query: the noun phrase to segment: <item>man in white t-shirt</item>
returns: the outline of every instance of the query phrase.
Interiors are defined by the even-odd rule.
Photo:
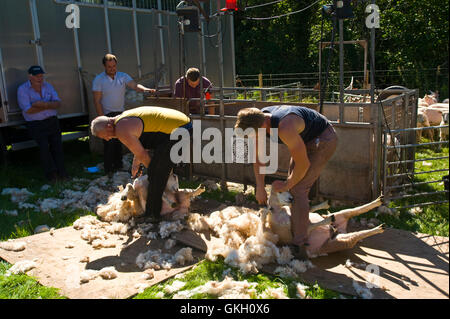
[[[92,88],[96,110],[98,116],[104,115],[109,117],[113,117],[121,114],[124,110],[126,86],[139,92],[144,92],[155,93],[155,90],[136,83],[128,74],[117,71],[117,57],[111,54],[106,54],[103,58],[102,62],[104,66],[105,71],[98,75],[94,79]],[[116,138],[109,141],[104,141],[104,167],[105,173],[112,173],[122,168],[122,147],[120,142]]]

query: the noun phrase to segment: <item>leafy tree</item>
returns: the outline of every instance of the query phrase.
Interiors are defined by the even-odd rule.
[[[376,85],[380,88],[395,84],[420,89],[422,94],[428,90],[436,90],[440,92],[440,100],[448,96],[448,66],[449,48],[448,25],[449,5],[448,1],[436,0],[377,0],[376,4],[380,7],[380,28],[376,30]],[[322,20],[321,6],[332,1],[324,0],[300,13],[273,20],[258,21],[248,20],[247,17],[267,17],[295,11],[304,8],[313,3],[313,0],[286,0],[275,4],[240,12],[235,15],[236,64],[237,74],[313,72],[318,71],[318,42],[322,39],[330,42],[332,26],[332,21],[326,17],[323,21],[323,32],[321,32]],[[355,17],[344,21],[344,40],[370,39],[370,31],[365,24],[366,16],[365,7],[372,2],[368,0],[351,1]],[[362,75],[364,50],[358,46],[345,45],[345,71],[355,72],[346,76],[346,82],[353,74],[360,88],[363,81]],[[337,42],[330,69],[333,73],[339,71],[338,56],[338,47]],[[247,7],[272,1],[266,0],[247,0]],[[323,71],[330,50],[323,50]],[[336,75],[332,73],[331,81],[336,83]],[[337,31],[335,41],[339,39]]]

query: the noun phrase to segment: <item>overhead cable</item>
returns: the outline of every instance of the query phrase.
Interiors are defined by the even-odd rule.
[[[302,12],[308,9],[316,4],[320,2],[320,0],[317,0],[317,1],[302,9],[284,14],[276,16],[259,18],[250,17],[246,17],[246,19],[251,20],[259,20],[257,21],[266,20],[270,20],[279,18],[295,14]]]

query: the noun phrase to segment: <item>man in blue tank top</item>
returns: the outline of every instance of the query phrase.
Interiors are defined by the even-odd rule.
[[[239,111],[235,128],[247,129],[252,128],[257,131],[261,128],[265,129],[266,135],[270,135],[270,129],[278,129],[279,142],[287,146],[291,156],[289,172],[286,181],[277,180],[272,183],[272,189],[277,192],[290,191],[294,198],[291,214],[291,225],[293,236],[294,255],[300,259],[306,259],[307,231],[309,224],[309,201],[308,197],[310,189],[334,153],[337,145],[337,136],[333,127],[323,115],[311,109],[305,107],[285,105],[276,105],[260,109],[254,108],[246,108]],[[264,176],[260,171],[261,164],[257,154],[254,169],[256,184],[255,196],[259,204],[267,204],[267,195],[265,188]],[[255,146],[258,146],[258,139],[267,137],[257,134]]]

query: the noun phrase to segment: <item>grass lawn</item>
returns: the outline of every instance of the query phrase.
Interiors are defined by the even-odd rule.
[[[281,287],[290,298],[296,298],[296,290],[295,286],[298,281],[264,274],[250,275],[244,275],[236,269],[230,267],[220,260],[213,262],[205,260],[179,278],[173,278],[147,289],[134,297],[137,299],[170,298],[174,295],[165,293],[164,288],[175,280],[188,282],[181,290],[188,290],[199,286],[211,280],[222,280],[225,272],[235,280],[253,282],[257,283],[256,290],[259,294],[268,287],[277,288]],[[35,202],[38,198],[55,197],[64,189],[70,187],[71,182],[57,184],[44,191],[40,189],[46,182],[43,177],[36,148],[9,153],[10,164],[0,167],[0,190],[7,187],[26,188],[34,194],[27,202]],[[57,228],[70,226],[77,219],[81,216],[94,213],[89,211],[79,210],[70,213],[59,211],[52,211],[53,218],[48,214],[32,212],[28,209],[19,210],[16,204],[11,202],[9,196],[0,196],[0,211],[18,209],[18,216],[10,216],[0,212],[0,240],[4,240],[32,235],[35,227],[43,224]],[[448,204],[442,205],[425,207],[421,214],[412,215],[405,211],[401,211],[399,216],[380,215],[376,217],[391,227],[437,235],[448,236]],[[47,299],[66,298],[58,293],[57,289],[42,286],[32,277],[25,275],[15,275],[5,276],[10,264],[0,260],[0,298]],[[85,167],[94,166],[102,161],[102,157],[90,153],[87,138],[77,140],[64,143],[65,159],[68,172],[73,177],[92,179],[99,177],[100,173],[93,174],[86,172]],[[317,299],[339,298],[340,294],[320,287],[316,284],[306,289],[306,296]],[[229,201],[233,202],[235,193],[231,192],[212,191],[202,194],[206,198],[212,198],[222,202]],[[434,157],[448,155],[448,147],[442,150],[439,154],[430,149],[417,153],[418,158]],[[180,187],[194,187],[199,183],[180,181]],[[191,298],[214,298],[216,297],[204,294],[197,294]],[[390,206],[395,207],[408,204],[401,202],[393,202]],[[448,159],[437,165],[448,168]],[[375,212],[370,212],[363,217],[370,218],[375,216]],[[443,185],[435,184],[427,186],[442,189]],[[422,162],[417,162],[417,169],[421,169]],[[429,166],[425,169],[431,170]]]

